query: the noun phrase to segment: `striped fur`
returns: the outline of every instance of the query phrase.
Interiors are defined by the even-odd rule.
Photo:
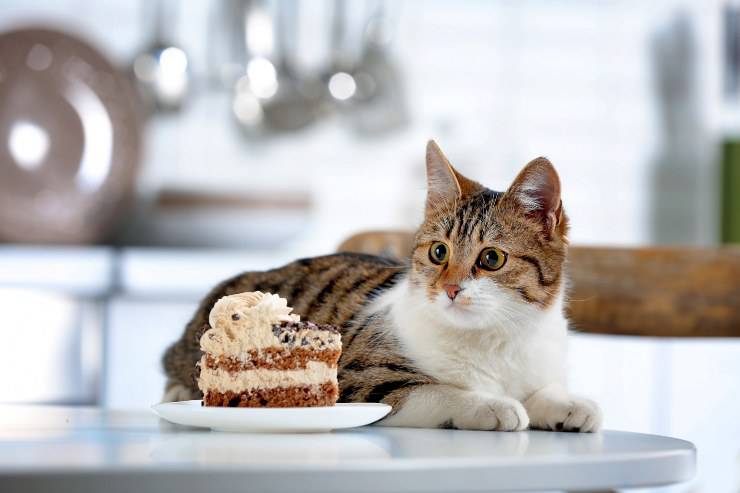
[[[404,388],[430,380],[417,372],[410,361],[399,354],[396,340],[384,330],[384,318],[379,314],[367,314],[354,319],[370,301],[392,286],[404,275],[406,268],[399,262],[380,257],[353,253],[340,253],[332,255],[298,260],[283,267],[263,272],[248,272],[238,275],[219,284],[203,300],[191,321],[187,325],[184,335],[167,350],[164,357],[164,368],[169,380],[167,388],[178,387],[180,398],[201,398],[196,383],[196,363],[200,358],[199,338],[208,323],[208,314],[217,300],[226,295],[249,291],[259,291],[276,293],[287,299],[289,304],[302,318],[316,322],[333,324],[342,328],[343,351],[339,366],[341,400],[397,403]]]
[[[247,272],[225,281],[213,289],[203,301],[181,337],[164,355],[164,367],[168,377],[165,401],[200,397],[195,382],[195,363],[200,357],[198,339],[207,325],[208,313],[221,296],[248,291],[279,293],[304,319],[341,326],[343,350],[339,364],[340,401],[384,402],[394,406],[391,415],[382,422],[389,425],[477,429],[519,430],[531,425],[536,428],[593,431],[600,427],[600,412],[593,402],[568,394],[565,382],[565,340],[567,325],[563,315],[563,267],[567,250],[567,220],[561,205],[559,180],[550,162],[540,157],[527,165],[506,192],[496,192],[466,178],[452,168],[434,142],[429,144],[427,158],[428,191],[425,219],[416,234],[411,254],[404,262],[351,252],[299,260],[267,272]],[[485,250],[497,248],[506,262],[498,269],[487,268],[480,261]],[[450,254],[444,261],[433,261],[433,246],[442,243]]]

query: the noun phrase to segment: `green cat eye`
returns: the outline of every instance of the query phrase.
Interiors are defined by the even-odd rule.
[[[434,242],[431,246],[429,252],[429,257],[432,262],[439,265],[447,262],[449,258],[449,249],[445,243],[441,242]]]
[[[500,269],[505,263],[507,259],[507,254],[498,248],[492,247],[483,250],[480,254],[476,262],[476,265],[481,268],[486,270],[493,271]]]

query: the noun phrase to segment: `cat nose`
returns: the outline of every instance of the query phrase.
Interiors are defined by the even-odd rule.
[[[445,284],[443,287],[445,290],[450,300],[454,300],[455,299],[457,295],[462,289],[459,285],[455,284]]]

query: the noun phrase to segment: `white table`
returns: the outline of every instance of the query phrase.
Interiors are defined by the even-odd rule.
[[[372,427],[324,434],[284,435],[230,434],[174,426],[161,421],[148,411],[110,412],[93,408],[22,406],[0,406],[0,491],[34,491],[75,492],[87,491],[188,492],[249,491],[290,492],[294,491],[341,492],[472,491],[590,490],[672,484],[690,479],[695,471],[696,450],[690,442],[665,437],[612,431],[595,434],[536,432],[505,433]]]

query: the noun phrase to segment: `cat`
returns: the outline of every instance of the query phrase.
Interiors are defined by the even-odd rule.
[[[410,257],[404,262],[363,254],[343,253],[299,260],[271,271],[242,273],[217,285],[202,302],[181,338],[164,355],[164,366],[168,379],[164,401],[200,398],[194,379],[195,364],[200,356],[198,337],[207,326],[209,310],[221,296],[253,290],[280,294],[304,319],[341,326],[343,350],[339,365],[340,402],[385,402],[393,409],[380,425],[514,431],[528,428],[588,432],[598,431],[603,420],[598,406],[590,400],[570,394],[566,385],[567,322],[563,313],[568,221],[561,202],[559,177],[547,158],[536,158],[523,168],[506,192],[495,192],[461,175],[451,165],[434,141],[428,142],[426,157],[428,189],[423,223],[416,233]]]

